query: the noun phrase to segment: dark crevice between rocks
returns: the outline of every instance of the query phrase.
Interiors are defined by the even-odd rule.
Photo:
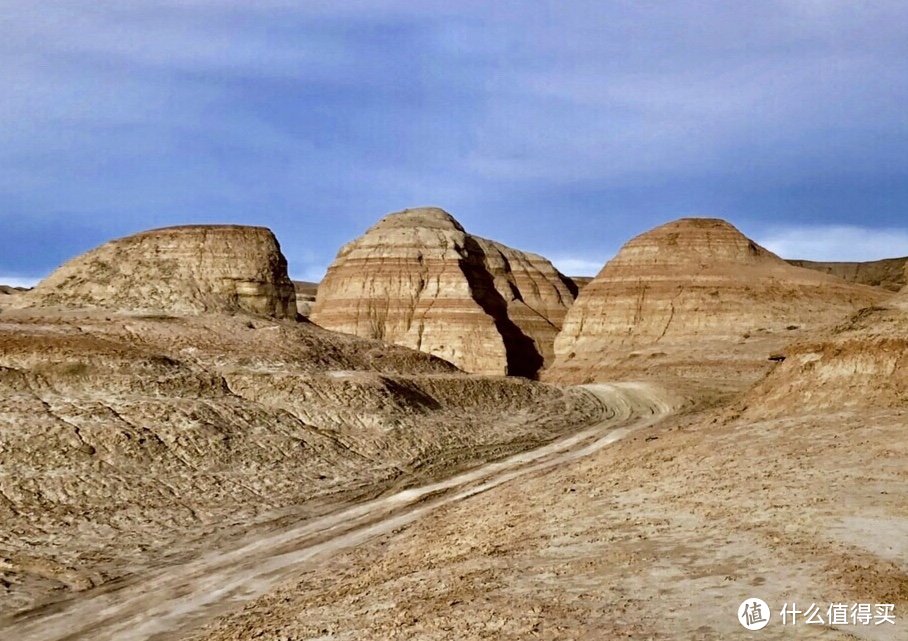
[[[578,296],[580,291],[578,285],[570,278],[566,276],[559,271],[556,270],[556,274],[561,282],[568,290],[573,298],[576,299]]]
[[[467,280],[474,298],[484,311],[492,318],[505,346],[507,365],[507,375],[520,376],[532,379],[538,378],[538,373],[543,364],[543,358],[534,341],[524,333],[508,316],[508,303],[494,287],[494,279],[485,266],[485,253],[481,246],[468,235],[463,243],[467,256],[459,261],[461,269]]]

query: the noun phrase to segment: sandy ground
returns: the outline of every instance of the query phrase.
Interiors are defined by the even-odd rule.
[[[308,324],[246,316],[174,317],[23,310],[0,314],[0,619],[163,567],[190,562],[206,551],[235,545],[239,537],[267,536],[277,530],[400,489],[430,483],[461,471],[546,444],[590,424],[602,415],[603,406],[593,395],[514,378],[469,376],[438,359],[406,349],[329,332]]]
[[[864,639],[887,641],[908,640],[908,442],[905,438],[906,412],[895,410],[800,416],[754,422],[718,409],[707,413],[670,416],[657,425],[580,459],[537,470],[470,499],[448,504],[415,522],[350,551],[339,553],[238,612],[214,623],[194,637],[197,641],[300,640],[340,641],[517,639],[584,640],[639,639]],[[828,605],[842,603],[894,604],[897,623],[864,626],[781,624],[780,611],[786,602],[804,610],[817,603],[826,622]],[[772,621],[760,632],[745,631],[735,616],[742,600],[753,597],[764,599],[772,609]]]
[[[640,384],[597,385],[590,388],[609,409],[609,417],[584,430],[546,445],[423,487],[400,491],[366,503],[244,542],[236,548],[213,550],[195,560],[145,575],[134,576],[100,590],[81,594],[68,601],[30,612],[8,621],[4,631],[15,639],[41,641],[72,639],[135,641],[142,639],[180,638],[203,623],[269,591],[305,568],[315,569],[341,551],[399,530],[449,505],[476,500],[494,490],[572,463],[657,422],[681,404],[656,387]]]

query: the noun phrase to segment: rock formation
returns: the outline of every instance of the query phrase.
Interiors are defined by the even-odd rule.
[[[903,257],[865,262],[819,262],[803,260],[787,260],[790,264],[830,274],[854,283],[880,287],[896,292],[908,285],[908,257]]]
[[[574,382],[632,376],[674,376],[690,379],[708,379],[714,385],[754,380],[768,367],[767,354],[803,333],[840,318],[859,307],[874,303],[886,294],[880,290],[848,283],[831,276],[792,266],[744,236],[729,223],[715,219],[686,218],[659,227],[630,240],[585,289],[569,312],[555,344],[556,362],[544,376],[547,380]]]
[[[863,308],[822,334],[786,347],[784,351],[785,360],[774,367],[771,373],[746,395],[743,406],[749,416],[778,416],[795,413],[825,413],[852,408],[870,408],[876,411],[886,408],[908,409],[908,288],[877,305]]]
[[[320,286],[311,320],[326,328],[395,343],[439,356],[470,372],[535,376],[545,360],[553,357],[553,340],[576,293],[576,286],[541,256],[525,253],[467,233],[451,215],[438,208],[418,208],[389,214],[359,238],[342,248]]]
[[[318,283],[303,281],[293,281],[296,297],[297,310],[300,316],[307,318],[310,316],[312,308],[315,302],[318,288]]]
[[[21,299],[23,305],[93,308],[154,313],[188,314],[241,311],[281,318],[295,318],[297,313],[293,286],[287,274],[287,263],[272,232],[266,228],[228,225],[210,226],[197,225],[152,230],[110,242],[66,263]]]
[[[4,285],[0,284],[0,295],[16,295],[24,292],[29,290],[27,288]]]
[[[467,376],[443,360],[410,349],[324,330],[314,325],[245,314],[143,315],[106,310],[37,308],[0,311],[0,523],[0,621],[20,611],[162,563],[162,549],[171,557],[193,558],[213,545],[205,534],[216,531],[238,537],[280,515],[309,519],[314,510],[408,484],[418,486],[460,469],[548,442],[599,417],[602,405],[581,390],[564,390],[522,379]]]
[[[23,288],[4,285],[0,285],[0,309],[7,307],[13,306],[16,302],[27,289]]]
[[[570,279],[574,284],[579,292],[580,291],[593,280],[593,277],[587,276],[571,276]]]

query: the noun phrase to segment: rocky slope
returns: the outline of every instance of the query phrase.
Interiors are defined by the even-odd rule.
[[[398,344],[439,356],[470,372],[535,376],[546,359],[553,357],[553,342],[577,289],[544,258],[468,234],[452,216],[438,208],[418,208],[390,214],[356,240],[342,248],[320,286],[311,319],[326,328]]]
[[[743,600],[758,596],[770,605],[772,619],[760,638],[793,639],[791,619],[783,626],[780,613],[784,606],[815,607],[824,625],[799,625],[805,637],[832,641],[908,639],[908,624],[901,615],[908,604],[908,441],[904,438],[908,393],[908,291],[874,307],[864,309],[821,336],[786,350],[787,359],[732,408],[690,409],[583,457],[443,507],[409,526],[319,560],[277,590],[220,619],[191,638],[201,641],[296,638],[438,640],[631,639],[720,641],[744,636],[736,615]],[[897,616],[887,622],[874,615],[869,626],[849,617],[831,625],[832,604],[868,603],[892,605]]]
[[[15,287],[4,285],[0,285],[0,309],[13,306],[23,293],[28,290],[24,288]]]
[[[802,335],[884,298],[886,292],[792,266],[752,241],[726,222],[714,219],[682,219],[654,229],[629,241],[584,290],[565,318],[563,329],[555,341],[556,361],[543,377],[562,383],[625,377],[676,377],[704,382],[714,387],[740,386],[756,379],[768,368],[768,354]]]
[[[192,557],[206,546],[278,519],[298,520],[383,491],[421,481],[547,441],[595,419],[604,409],[591,395],[515,378],[467,376],[440,358],[382,342],[330,332],[309,323],[286,319],[294,298],[276,242],[266,229],[193,227],[151,232],[111,243],[67,264],[29,295],[28,306],[0,311],[0,568],[0,630],[6,614],[97,586],[122,575]]]
[[[795,413],[814,413],[863,408],[878,410],[885,408],[908,409],[908,289],[880,304],[862,309],[822,334],[789,346],[784,351],[785,360],[774,367],[771,373],[747,394],[738,409],[750,416],[779,416]]]
[[[0,616],[55,595],[90,588],[129,571],[193,554],[194,541],[244,531],[257,522],[294,513],[301,518],[327,504],[376,493],[394,484],[406,484],[548,440],[596,415],[600,407],[586,395],[520,379],[468,377],[440,359],[400,347],[330,332],[309,324],[244,315],[153,317],[93,312],[52,314],[47,310],[0,311],[0,497]]]
[[[226,225],[198,225],[152,230],[110,242],[65,264],[20,300],[25,306],[57,306],[71,308],[98,308],[148,313],[191,313],[243,311],[280,318],[295,318],[297,312],[293,285],[287,275],[286,261],[272,232],[266,228]]]
[[[896,292],[908,284],[908,257],[862,262],[819,262],[804,260],[787,260],[791,265],[811,269],[833,275],[853,283],[881,287]]]

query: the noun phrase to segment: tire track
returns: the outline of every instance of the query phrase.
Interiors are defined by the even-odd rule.
[[[0,625],[3,636],[23,641],[164,641],[182,638],[206,623],[262,595],[288,579],[305,571],[307,565],[412,523],[441,506],[475,497],[503,484],[586,456],[636,431],[651,426],[677,410],[680,404],[658,388],[641,382],[585,386],[608,407],[607,417],[583,430],[533,450],[529,450],[422,487],[404,490],[281,530],[230,549],[214,550],[195,560],[127,579],[115,585],[88,592],[44,608],[24,613]]]

